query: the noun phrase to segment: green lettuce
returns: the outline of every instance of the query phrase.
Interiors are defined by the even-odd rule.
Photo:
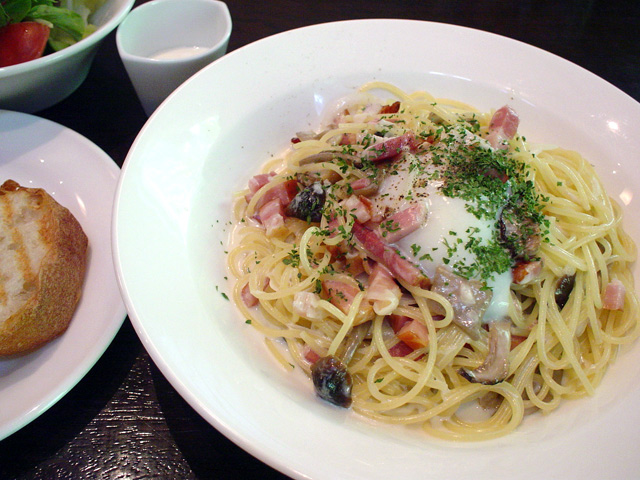
[[[89,24],[88,17],[103,4],[105,0],[0,0],[0,27],[10,23],[14,23],[26,21],[34,21],[42,23],[51,28],[48,45],[55,51],[65,48],[79,41],[96,30],[96,26]]]

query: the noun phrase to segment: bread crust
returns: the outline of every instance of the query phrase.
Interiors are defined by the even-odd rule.
[[[42,241],[46,246],[46,252],[34,277],[35,285],[28,289],[31,293],[21,307],[7,318],[0,318],[0,356],[21,354],[33,351],[62,334],[68,327],[81,296],[87,263],[88,239],[78,221],[68,209],[60,205],[44,189],[23,187],[11,180],[7,180],[0,188],[0,195],[11,195],[22,190],[35,197],[34,208],[42,208],[39,230]]]

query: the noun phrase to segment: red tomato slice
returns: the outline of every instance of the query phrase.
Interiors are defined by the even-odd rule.
[[[50,27],[37,22],[21,22],[19,23],[10,24],[0,28],[0,68],[25,62],[41,57],[49,37]]]

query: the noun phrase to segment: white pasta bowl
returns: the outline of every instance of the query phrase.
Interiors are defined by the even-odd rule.
[[[103,39],[118,26],[133,6],[135,0],[108,0],[88,18],[90,22],[98,27],[96,31],[80,41],[64,49],[27,62],[0,68],[0,108],[30,113],[36,112],[55,105],[69,96],[82,84],[88,73],[95,55]]]
[[[580,151],[598,170],[610,194],[624,206],[626,231],[640,240],[640,219],[628,214],[637,208],[640,171],[634,166],[640,142],[635,130],[640,121],[640,105],[618,89],[579,67],[536,48],[492,34],[442,24],[397,20],[365,20],[318,25],[277,35],[232,52],[195,75],[171,95],[150,118],[131,148],[120,178],[113,218],[114,255],[121,288],[132,322],[149,353],[173,386],[208,422],[253,455],[293,478],[434,478],[621,478],[637,475],[640,459],[631,449],[640,442],[640,345],[623,351],[593,397],[565,402],[549,416],[532,415],[510,436],[480,443],[451,443],[430,438],[410,428],[377,424],[317,400],[309,381],[300,371],[285,371],[270,355],[261,339],[226,298],[231,288],[225,266],[233,193],[243,188],[260,165],[285,149],[295,132],[314,128],[327,105],[370,80],[390,81],[406,91],[427,90],[438,97],[453,98],[486,110],[508,103],[521,115],[520,131],[531,141],[553,144]],[[519,69],[514,69],[511,58],[519,58]]]

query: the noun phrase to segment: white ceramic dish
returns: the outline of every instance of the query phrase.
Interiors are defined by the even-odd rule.
[[[611,195],[624,204],[626,230],[640,240],[640,221],[636,214],[640,171],[635,165],[640,147],[640,104],[608,83],[577,66],[531,46],[491,34],[443,24],[396,20],[369,20],[318,25],[270,37],[229,54],[191,78],[167,99],[145,125],[128,155],[118,189],[114,217],[114,249],[118,274],[131,320],[151,356],[175,388],[210,423],[250,453],[292,477],[317,479],[462,478],[625,478],[638,475],[640,459],[635,450],[640,440],[640,344],[622,353],[593,398],[566,402],[550,416],[533,415],[509,437],[483,443],[453,444],[410,433],[406,429],[374,424],[315,399],[310,382],[298,374],[283,371],[265,350],[264,344],[219,292],[230,290],[225,278],[225,252],[232,193],[243,187],[259,165],[285,148],[294,132],[311,128],[327,103],[372,79],[391,81],[406,90],[426,89],[437,96],[455,98],[485,109],[509,103],[521,116],[520,130],[532,141],[542,141],[581,151],[596,165]]]
[[[52,106],[66,98],[78,88],[86,78],[95,55],[103,39],[123,20],[134,4],[134,0],[107,0],[100,8],[89,17],[89,21],[98,27],[95,32],[73,45],[62,50],[25,63],[0,68],[0,108],[30,113],[36,112]]]
[[[79,221],[89,239],[89,262],[82,296],[68,330],[61,336],[29,355],[0,359],[0,440],[32,421],[65,395],[91,368],[111,342],[127,314],[119,290],[113,265],[110,238],[112,203],[120,170],[111,158],[94,144],[80,135],[55,123],[30,115],[0,110],[0,182],[10,178],[25,186],[45,188],[59,203],[67,207]]]
[[[117,29],[116,38],[118,51],[139,99],[147,115],[151,114],[155,109],[171,92],[188,78],[204,67],[225,54],[232,29],[232,20],[226,3],[216,0],[155,0],[136,7]]]

